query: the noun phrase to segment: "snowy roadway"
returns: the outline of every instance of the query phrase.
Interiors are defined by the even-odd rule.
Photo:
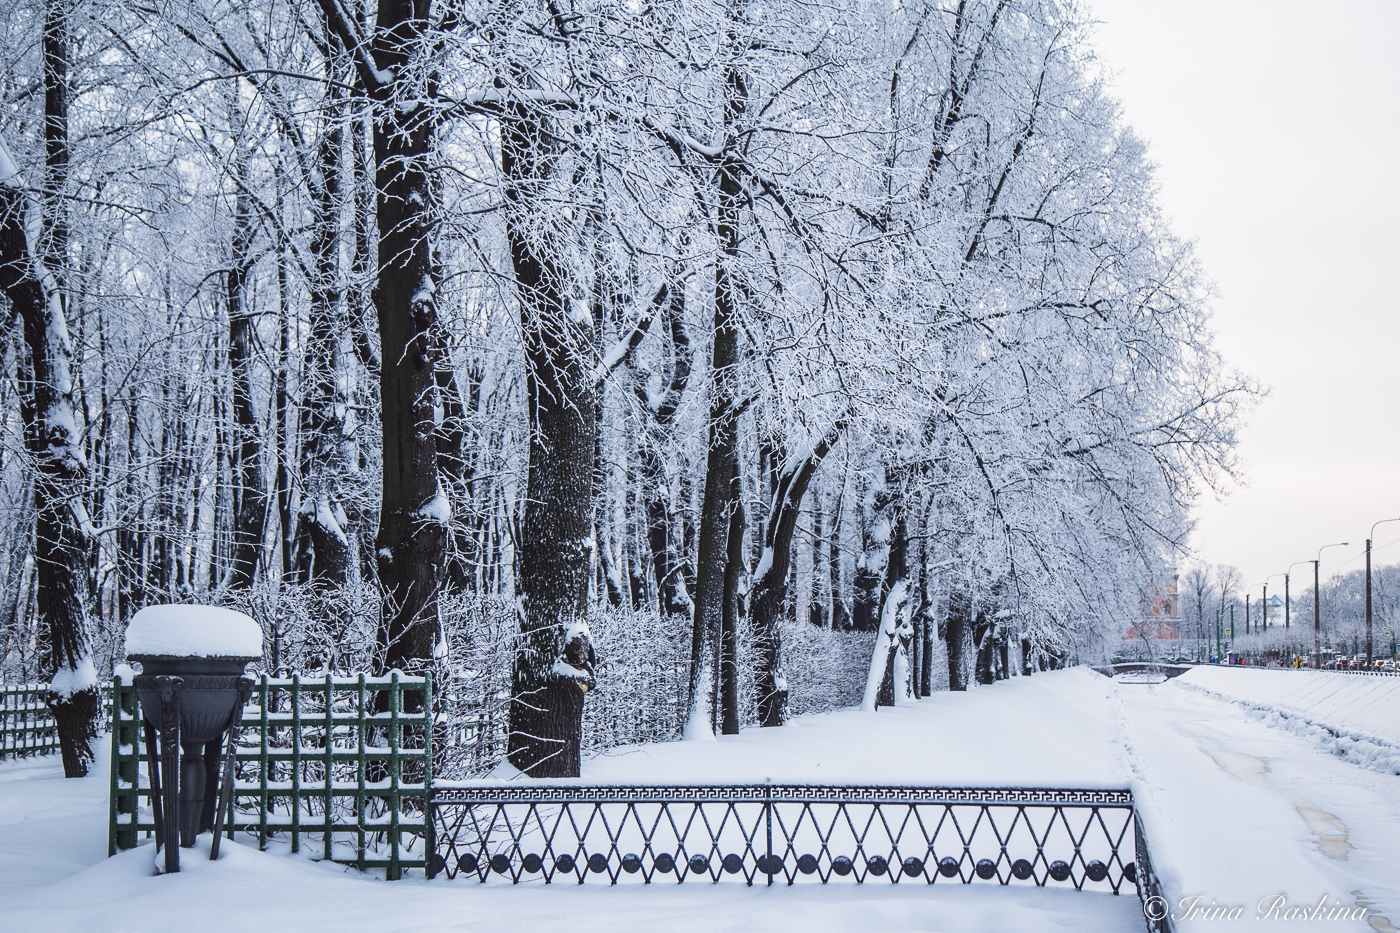
[[[1400,777],[1360,767],[1321,750],[1316,739],[1273,728],[1235,703],[1227,703],[1177,680],[1158,685],[1119,684],[1129,758],[1135,773],[1134,793],[1143,808],[1152,851],[1166,884],[1179,931],[1216,930],[1264,920],[1312,928],[1393,931],[1400,925]],[[1307,922],[1289,908],[1308,907]],[[1310,918],[1320,903],[1326,906],[1322,919]],[[1217,918],[1236,909],[1237,922]],[[1358,907],[1368,908],[1365,920],[1357,920]]]

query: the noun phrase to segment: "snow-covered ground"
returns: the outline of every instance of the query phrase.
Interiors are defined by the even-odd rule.
[[[625,750],[586,763],[584,780],[615,782],[783,781],[989,785],[1132,786],[1143,808],[1155,859],[1174,901],[1199,893],[1205,905],[1248,905],[1244,920],[1254,921],[1260,900],[1282,893],[1291,906],[1324,894],[1350,909],[1371,904],[1373,921],[1312,921],[1310,927],[1331,930],[1393,930],[1380,916],[1400,919],[1400,780],[1327,755],[1309,738],[1271,728],[1239,707],[1180,684],[1118,684],[1081,669],[1023,678],[872,714],[847,711],[800,719],[782,730],[755,730],[711,743],[678,743]],[[179,876],[154,877],[149,846],[106,860],[106,757],[87,780],[64,781],[56,757],[0,765],[0,930],[149,931],[185,928],[364,931],[511,930],[808,931],[1139,931],[1144,927],[1137,897],[976,884],[755,887],[698,884],[609,887],[598,885],[518,886],[416,878],[388,883],[339,866],[246,845],[227,845],[214,865],[190,853]],[[1187,933],[1221,925],[1188,920],[1177,927]]]
[[[1285,920],[1289,908],[1326,906],[1329,911],[1347,910],[1352,919],[1298,920],[1309,928],[1394,931],[1400,920],[1400,779],[1358,766],[1320,748],[1312,738],[1272,727],[1243,707],[1193,688],[1184,677],[1159,685],[1119,684],[1124,742],[1134,773],[1133,794],[1150,841],[1154,864],[1163,879],[1173,915],[1188,917],[1175,926],[1180,933],[1228,928],[1230,922],[1190,915],[1190,907],[1238,909],[1241,922],[1260,918]],[[1225,692],[1237,689],[1224,669],[1216,682]],[[1357,690],[1357,708],[1368,705],[1367,691]],[[1343,716],[1349,704],[1337,699],[1337,714]],[[1368,908],[1365,920],[1357,919],[1358,908]]]

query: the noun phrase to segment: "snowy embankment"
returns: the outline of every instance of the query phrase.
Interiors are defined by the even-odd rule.
[[[1198,667],[1181,676],[1177,682],[1242,706],[1270,725],[1315,740],[1324,750],[1357,764],[1388,774],[1400,774],[1400,677],[1370,676],[1329,671],[1281,670],[1229,667]]]
[[[106,859],[107,765],[105,750],[89,778],[64,782],[56,757],[0,765],[0,929],[73,931],[234,930],[267,929],[342,933],[459,930],[586,933],[625,930],[695,933],[802,930],[807,933],[938,929],[944,933],[1138,933],[1143,924],[1136,896],[979,884],[745,887],[733,884],[581,885],[483,885],[463,879],[386,881],[309,858],[318,845],[291,857],[282,846],[260,853],[253,844],[225,844],[213,866],[189,850],[180,875],[154,876],[150,845]],[[754,730],[713,742],[674,743],[625,749],[585,763],[584,781],[616,783],[775,781],[813,783],[1080,786],[1126,786],[1128,771],[1119,750],[1112,683],[1085,669],[1022,678],[873,713],[846,711],[800,718],[782,729]]]

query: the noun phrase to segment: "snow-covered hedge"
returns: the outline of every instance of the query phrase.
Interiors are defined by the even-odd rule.
[[[595,606],[588,620],[597,656],[597,687],[585,703],[584,755],[622,746],[679,738],[684,716],[691,645],[690,621],[682,617]],[[432,667],[440,694],[437,743],[445,759],[445,777],[466,777],[490,772],[504,757],[511,667],[518,628],[513,601],[497,596],[448,595],[441,602],[444,643]],[[264,629],[264,670],[312,673],[328,668],[345,673],[376,669],[375,629],[378,616],[378,593],[368,585],[318,591],[310,586],[260,586],[233,594],[224,604],[250,616]],[[836,632],[792,621],[781,626],[790,712],[799,715],[859,704],[874,633]],[[740,645],[740,708],[743,725],[753,725],[755,714],[753,651],[745,630]]]

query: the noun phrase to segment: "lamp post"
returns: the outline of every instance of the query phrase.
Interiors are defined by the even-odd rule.
[[[1317,559],[1313,560],[1314,568],[1314,609],[1315,631],[1315,646],[1314,669],[1320,668],[1321,653],[1320,648],[1320,591],[1319,574],[1320,556],[1322,551],[1330,547],[1341,546],[1349,546],[1348,541],[1321,546],[1319,549]]]
[[[1365,544],[1366,572],[1366,669],[1370,671],[1373,661],[1372,620],[1372,565],[1371,561],[1372,545],[1375,529],[1378,525],[1389,522],[1400,521],[1400,518],[1377,521],[1372,527]]]

